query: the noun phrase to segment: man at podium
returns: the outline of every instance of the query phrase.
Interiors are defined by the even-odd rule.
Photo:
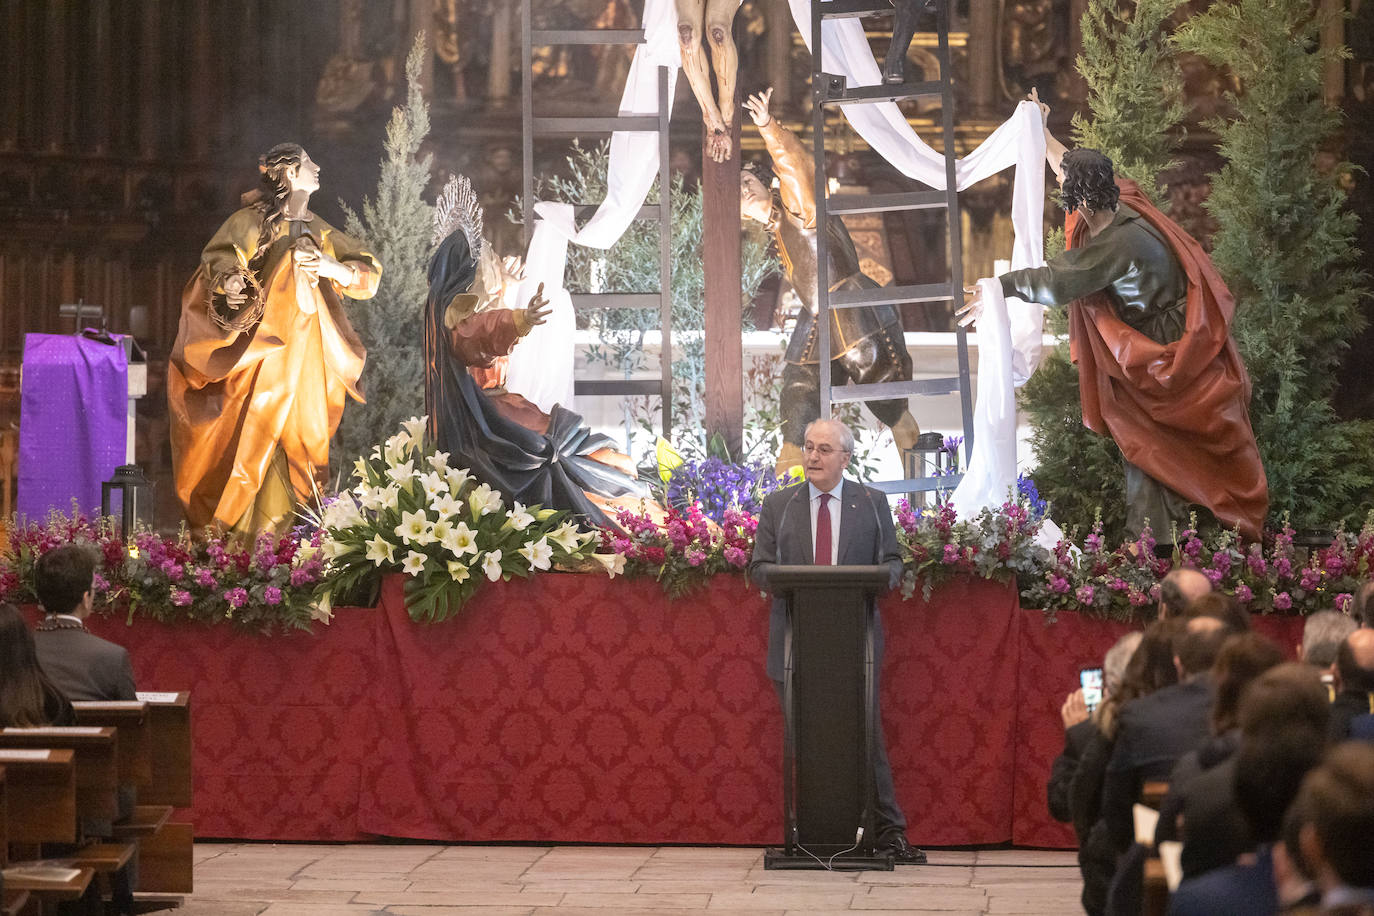
[[[883,493],[842,477],[853,453],[853,433],[837,419],[819,419],[806,426],[803,461],[806,481],[774,492],[764,499],[748,574],[752,583],[768,590],[770,572],[778,565],[886,565],[890,571],[890,588],[896,588],[903,571],[892,516]],[[876,790],[876,850],[890,852],[899,864],[925,864],[926,854],[907,843],[905,818],[897,802],[879,714],[874,745],[874,783]],[[766,670],[781,698],[784,674],[783,647],[786,607],[784,599],[774,596],[771,608]],[[883,638],[880,618],[875,625],[875,662],[880,672],[883,654]]]

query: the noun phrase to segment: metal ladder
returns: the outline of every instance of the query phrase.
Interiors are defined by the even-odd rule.
[[[527,248],[534,229],[534,145],[536,138],[607,134],[620,130],[656,131],[659,138],[659,205],[641,207],[634,219],[659,221],[660,288],[659,292],[571,293],[572,304],[576,311],[614,309],[659,309],[661,330],[660,375],[659,380],[575,380],[575,395],[628,396],[659,395],[662,403],[662,436],[670,437],[672,411],[671,224],[669,124],[671,110],[668,69],[660,66],[658,76],[659,111],[657,115],[598,117],[548,117],[535,115],[532,68],[534,47],[580,45],[643,44],[645,31],[611,29],[543,30],[532,29],[531,0],[521,0],[522,26],[522,101],[523,179],[522,210],[525,243]],[[575,215],[580,221],[597,210],[597,203],[583,202],[575,205]]]
[[[913,302],[949,301],[955,309],[963,305],[960,213],[956,187],[953,100],[949,45],[949,0],[936,0],[939,76],[937,80],[849,88],[844,77],[824,72],[822,24],[827,20],[896,12],[890,0],[812,0],[813,151],[817,213],[819,354],[830,353],[831,309]],[[825,166],[825,106],[893,101],[919,97],[939,97],[941,104],[946,190],[827,197],[828,183]],[[832,215],[943,208],[947,212],[947,259],[950,279],[946,282],[860,290],[830,291],[827,219]],[[829,416],[832,403],[960,393],[966,461],[973,446],[972,397],[966,328],[957,328],[958,377],[831,387],[829,372],[820,371],[821,416]],[[962,478],[961,474],[869,482],[870,486],[887,493],[914,493],[954,487]]]

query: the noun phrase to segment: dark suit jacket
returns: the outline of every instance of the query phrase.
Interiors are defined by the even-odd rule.
[[[769,589],[768,576],[776,565],[808,565],[813,562],[814,546],[809,507],[810,486],[804,482],[774,492],[765,497],[755,537],[755,546],[748,570],[750,581],[765,590]],[[890,570],[890,588],[900,583],[902,568],[892,515],[885,498],[880,492],[846,479],[843,483],[837,565],[888,565]],[[785,619],[785,601],[775,597],[771,605],[767,666],[768,677],[777,682],[783,679],[783,635]],[[882,626],[878,618],[875,635],[877,657],[881,661],[883,649]]]
[[[1132,810],[1146,781],[1167,780],[1176,761],[1209,737],[1213,691],[1210,679],[1204,674],[1191,681],[1172,685],[1125,704],[1119,712],[1117,737],[1104,782],[1102,812],[1113,848],[1120,852],[1130,846],[1134,834]]]
[[[49,678],[72,701],[136,700],[133,674],[129,655],[126,649],[80,629],[40,630],[34,633],[38,661]]]
[[[1053,819],[1070,824],[1074,819],[1071,804],[1071,788],[1085,750],[1098,730],[1096,725],[1090,718],[1065,730],[1065,747],[1053,764],[1047,787],[1048,809]]]

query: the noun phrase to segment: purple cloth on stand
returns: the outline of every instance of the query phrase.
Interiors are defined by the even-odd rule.
[[[124,348],[76,336],[26,333],[23,359],[17,502],[19,518],[41,522],[52,508],[70,513],[73,497],[83,511],[96,515],[100,508],[102,482],[110,479],[116,467],[125,463],[127,427],[128,369]]]

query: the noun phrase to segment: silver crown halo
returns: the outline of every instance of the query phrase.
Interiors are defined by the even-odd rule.
[[[435,202],[433,243],[437,244],[457,229],[463,231],[474,259],[480,258],[484,227],[483,212],[470,180],[465,175],[451,175]]]

